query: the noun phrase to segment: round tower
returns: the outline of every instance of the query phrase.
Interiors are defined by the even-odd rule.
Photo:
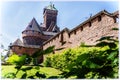
[[[42,45],[42,44],[44,40],[42,38],[42,34],[43,34],[41,29],[40,28],[40,27],[36,20],[34,19],[36,18],[33,18],[27,27],[22,33],[23,41],[24,45]]]

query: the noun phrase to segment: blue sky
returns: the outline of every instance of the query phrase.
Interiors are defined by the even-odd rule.
[[[39,24],[43,22],[43,9],[44,7],[49,5],[51,3],[48,1],[43,1],[45,2],[39,1],[7,1],[0,4],[1,12],[1,18],[0,39],[0,44],[3,44],[5,47],[6,48],[8,47],[9,43],[13,42],[18,38],[22,38],[21,33],[26,27],[34,16]],[[57,23],[61,30],[65,28],[66,27],[70,29],[74,28],[75,27],[86,20],[90,15],[90,14],[94,14],[93,15],[104,9],[111,13],[117,10],[119,10],[118,7],[118,2],[116,1],[97,1],[56,1],[58,2],[52,1],[56,8],[57,8],[58,12],[58,16]]]

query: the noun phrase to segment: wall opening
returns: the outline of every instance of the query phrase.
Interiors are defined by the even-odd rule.
[[[68,34],[68,35],[70,39],[70,34]]]
[[[75,29],[74,34],[76,34],[76,30]]]
[[[98,17],[98,22],[102,21],[101,20],[101,16]]]
[[[89,27],[91,27],[91,22],[89,22]]]
[[[119,23],[119,18],[114,18],[114,23]]]
[[[81,29],[82,32],[83,30],[83,26],[82,25],[80,29]]]

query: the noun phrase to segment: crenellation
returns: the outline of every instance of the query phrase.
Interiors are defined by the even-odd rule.
[[[50,41],[53,39],[55,39],[54,37],[50,40],[47,43],[49,42],[51,42],[52,43],[49,45],[47,44],[47,46],[50,46],[55,45],[55,47],[56,49],[60,47],[70,48],[78,46],[82,43],[84,43],[90,45],[95,45],[97,43],[96,40],[102,37],[107,36],[113,36],[118,37],[118,31],[113,31],[112,28],[118,28],[118,23],[114,23],[116,22],[115,19],[116,21],[115,17],[110,14],[111,15],[106,15],[110,13],[105,13],[107,14],[100,12],[102,13],[97,13],[100,15],[96,16],[98,14],[96,14],[94,18],[94,15],[92,19],[92,17],[85,22],[84,22],[75,28],[68,32],[62,31],[59,34],[60,35],[58,41],[61,41],[61,37],[62,39],[62,42],[66,41],[64,45],[58,44],[53,44],[56,43],[61,43],[56,41],[58,40],[56,40],[53,42]],[[44,49],[48,48],[46,47],[46,43],[45,44],[44,42],[43,49]],[[57,34],[56,38],[59,35]],[[62,35],[62,37],[60,36]]]
[[[81,43],[84,43],[88,45],[94,45],[98,42],[95,41],[101,38],[101,37],[108,36],[114,36],[114,38],[118,38],[118,31],[116,30],[112,30],[112,28],[118,28],[118,23],[119,15],[118,11],[117,11],[113,13],[109,13],[106,11],[105,10],[101,11],[95,15],[92,16],[87,20],[82,23],[71,30],[70,30],[66,28],[61,31],[60,31],[58,26],[57,25],[57,17],[58,11],[51,3],[50,5],[44,8],[43,15],[44,20],[43,21],[40,25],[38,24],[35,18],[33,18],[26,28],[22,33],[23,42],[19,39],[18,39],[10,46],[13,52],[15,52],[19,55],[21,55],[24,53],[31,55],[36,51],[40,49],[46,50],[45,49],[51,46],[55,46],[55,52],[57,52],[62,51],[58,49],[62,49],[71,48],[75,47],[80,46]],[[43,56],[39,58],[39,60],[43,61]]]

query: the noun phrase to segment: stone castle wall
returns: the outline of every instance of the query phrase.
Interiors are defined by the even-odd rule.
[[[56,50],[62,48],[71,48],[73,47],[80,46],[81,43],[84,43],[88,45],[92,45],[96,44],[96,40],[97,40],[102,37],[107,36],[116,36],[114,37],[118,38],[118,31],[114,30],[111,29],[114,28],[118,28],[118,22],[117,22],[115,17],[114,16],[110,16],[105,14],[101,14],[101,15],[89,20],[81,24],[75,28],[70,31],[67,29],[62,30],[62,31],[55,36],[48,40],[48,41],[44,43],[43,48],[44,49],[49,48],[47,47],[52,46],[54,45]]]

